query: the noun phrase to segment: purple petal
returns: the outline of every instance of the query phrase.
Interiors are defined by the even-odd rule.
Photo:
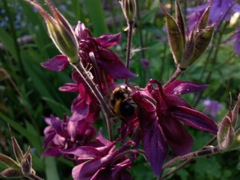
[[[65,84],[61,87],[59,87],[59,90],[63,92],[78,92],[79,90],[78,85],[71,83],[67,83]]]
[[[62,121],[58,118],[53,116],[51,119],[51,122],[52,126],[56,132],[58,134],[63,137],[66,137],[67,136],[66,132],[64,128],[64,124],[63,121]]]
[[[113,46],[119,43],[121,38],[121,34],[119,33],[117,34],[105,34],[101,36],[98,38],[94,38],[101,46],[106,48],[110,46]]]
[[[218,130],[218,128],[214,121],[210,118],[206,116],[202,113],[194,109],[186,107],[180,106],[176,106],[178,107],[171,108],[171,113],[176,120],[180,120],[193,127],[201,130],[216,134]]]
[[[168,119],[160,119],[160,124],[169,145],[177,155],[183,155],[191,151],[192,149],[193,144],[193,140],[186,130],[179,121],[177,121],[171,118],[166,118]]]
[[[42,157],[47,156],[59,157],[63,154],[60,152],[60,148],[58,147],[53,147],[55,148],[50,148],[45,151],[42,155]]]
[[[100,159],[98,159],[90,160],[79,165],[74,167],[72,171],[72,176],[74,180],[88,180],[92,178],[102,167],[107,166],[107,165],[113,158],[113,156],[111,155],[109,155],[104,157]]]
[[[138,115],[139,121],[143,136],[142,143],[143,141],[143,146],[147,160],[148,160],[154,172],[157,176],[159,176],[161,172],[162,166],[167,154],[167,146],[165,137],[163,135],[162,130],[158,123],[158,118],[156,112],[156,108],[154,104],[142,96],[144,92],[139,91],[141,92],[137,92],[132,95],[133,100],[135,101],[139,108]]]
[[[105,71],[107,73],[111,76],[116,79],[120,79],[131,78],[138,77],[128,69],[121,61],[118,55],[110,50],[106,49],[102,49],[100,52],[99,50],[96,57],[97,61],[97,64],[102,67]]]
[[[161,128],[158,124],[157,121],[153,121],[153,122],[147,124],[147,125],[143,132],[143,137],[142,142],[143,140],[143,146],[147,160],[148,160],[155,174],[155,175],[159,176],[161,172],[163,163],[167,155],[167,146],[165,138],[162,133],[162,129]]]
[[[176,80],[174,81],[167,86],[164,90],[164,92],[168,93],[169,94],[181,95],[183,94],[195,92],[201,91],[208,87],[208,85],[206,85],[190,82],[183,81],[179,80]]]
[[[45,68],[53,71],[57,71],[57,72],[61,71],[66,68],[69,64],[69,62],[66,56],[62,55],[58,55],[49,60],[45,62],[41,63],[41,66]]]
[[[74,155],[78,157],[78,159],[82,160],[86,160],[93,159],[97,157],[101,157],[102,155],[102,153],[95,148],[90,146],[80,146],[82,147],[78,147],[63,151],[61,151],[63,155],[64,154],[69,154]]]

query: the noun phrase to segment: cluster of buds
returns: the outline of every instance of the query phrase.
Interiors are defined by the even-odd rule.
[[[0,154],[0,162],[6,165],[7,167],[6,169],[1,172],[0,173],[0,177],[9,178],[19,178],[28,177],[26,178],[31,179],[42,180],[35,174],[35,170],[32,167],[32,157],[30,153],[30,147],[23,155],[23,153],[17,141],[13,135],[11,133],[11,137],[13,150],[16,160],[15,160],[10,157],[3,154]]]
[[[193,64],[201,55],[204,52],[211,40],[214,28],[214,24],[209,25],[207,24],[209,15],[210,7],[211,6],[208,7],[202,15],[198,23],[189,34],[187,37],[185,34],[185,27],[183,18],[181,10],[178,1],[176,0],[175,4],[176,18],[177,19],[174,18],[166,11],[162,5],[161,6],[166,16],[167,25],[169,42],[170,48],[175,62],[181,69],[185,69],[189,66]]]
[[[240,148],[240,128],[235,129],[237,118],[238,120],[238,113],[240,105],[240,95],[239,93],[238,99],[233,109],[232,108],[231,102],[227,113],[221,122],[219,126],[219,128],[217,136],[218,142],[218,146],[221,151],[227,151],[236,149]]]

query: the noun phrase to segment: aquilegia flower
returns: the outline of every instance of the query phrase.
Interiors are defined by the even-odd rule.
[[[234,34],[228,39],[226,43],[229,44],[227,43],[234,42],[233,49],[236,54],[240,57],[240,26],[239,26]]]
[[[207,7],[211,4],[211,8],[209,18],[210,23],[217,23],[223,20],[229,21],[232,16],[235,12],[240,12],[240,5],[238,4],[233,0],[213,0],[209,2],[196,7],[190,8],[187,9],[188,14],[195,13],[193,14],[198,15],[198,13],[200,13],[204,12]],[[194,16],[190,16],[193,18],[194,18]]]
[[[43,154],[43,156],[52,156],[56,157],[63,156],[66,158],[75,162],[76,160],[74,157],[64,153],[65,150],[71,149],[75,147],[84,146],[89,144],[92,143],[93,139],[96,135],[96,129],[89,123],[83,119],[79,120],[71,120],[71,116],[70,118],[66,116],[64,120],[64,121],[52,115],[48,118],[45,118],[46,123],[50,125],[49,126],[45,128],[44,132],[45,138],[44,144],[44,148],[48,148],[47,149]]]
[[[115,149],[116,141],[111,142],[106,139],[104,139],[100,132],[96,139],[98,146],[87,146],[77,147],[67,151],[64,153],[78,157],[79,162],[84,161],[72,169],[72,175],[74,180],[86,180],[93,179],[91,180],[105,179],[132,180],[130,173],[126,170],[131,167],[131,165],[138,155],[138,151],[129,148],[135,145],[135,143],[131,141],[127,142],[118,149]]]
[[[182,122],[197,129],[216,134],[218,130],[217,126],[213,120],[193,108],[184,100],[179,97],[179,95],[203,90],[208,86],[204,85],[200,85],[196,83],[192,83],[183,81],[175,80],[165,88],[156,80],[151,80],[144,90],[138,90],[133,93],[132,98],[138,107],[137,117],[133,117],[138,119],[142,138],[142,142],[145,154],[155,174],[159,177],[162,165],[167,155],[168,146],[170,146],[176,155],[182,155],[191,151],[193,144],[193,140],[181,123]]]

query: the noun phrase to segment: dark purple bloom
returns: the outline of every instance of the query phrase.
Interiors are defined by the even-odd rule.
[[[153,169],[155,174],[159,177],[162,165],[166,157],[168,145],[171,147],[175,154],[180,155],[185,154],[192,150],[193,140],[192,138],[183,126],[181,122],[183,122],[188,125],[201,130],[216,134],[218,130],[217,126],[212,119],[209,118],[202,113],[193,108],[184,100],[179,97],[179,95],[204,90],[207,86],[205,85],[175,80],[164,89],[159,82],[155,80],[151,80],[145,89],[146,90],[138,90],[133,93],[132,98],[134,102],[138,105],[138,110],[137,117],[139,121],[140,129],[142,137],[142,141],[146,156]]]
[[[96,138],[102,145],[97,147],[89,146],[85,146],[73,149],[66,152],[67,153],[76,156],[81,160],[86,160],[73,168],[72,175],[74,180],[88,180],[109,179],[128,180],[132,179],[127,169],[129,169],[135,158],[137,157],[138,153],[136,150],[129,150],[130,146],[132,146],[135,144],[131,141],[128,142],[119,148],[120,149],[115,150],[116,141],[111,142],[103,138],[101,134]]]
[[[120,34],[107,34],[100,36],[102,37],[96,38],[92,37],[91,32],[87,29],[85,27],[83,23],[79,22],[75,29],[75,35],[77,36],[79,43],[79,56],[81,60],[84,65],[95,64],[98,66],[99,71],[104,71],[108,75],[115,79],[119,79],[130,78],[136,77],[136,75],[131,72],[121,61],[118,55],[109,49],[107,47],[113,46],[119,43],[121,36]],[[42,63],[42,67],[55,71],[60,71],[67,67],[69,64],[67,57],[63,55],[59,55],[47,61]],[[96,60],[96,62],[92,62],[89,53],[93,53]]]
[[[95,97],[88,88],[79,75],[76,71],[73,71],[72,76],[74,83],[67,83],[63,86],[59,88],[60,91],[67,92],[77,92],[79,93],[77,97],[73,100],[72,105],[72,111],[73,115],[71,119],[72,120],[78,119],[76,120],[84,119],[88,122],[95,122],[99,116],[100,108],[98,104],[97,100]],[[109,81],[109,84],[111,84],[111,81]]]
[[[49,126],[45,128],[44,132],[45,138],[44,144],[44,148],[48,148],[47,149],[43,154],[43,156],[52,156],[56,157],[64,155],[67,159],[74,160],[74,158],[66,154],[64,154],[64,151],[72,148],[75,147],[87,145],[92,142],[92,140],[96,135],[96,131],[94,127],[83,119],[81,120],[71,120],[71,118],[67,117],[65,117],[64,121],[54,116],[52,116],[44,119]]]
[[[240,12],[240,5],[235,2],[232,0],[214,0],[211,2],[209,2],[196,7],[190,8],[187,9],[187,10],[189,14],[194,13],[195,15],[199,15],[197,14],[200,13],[204,12],[207,7],[211,4],[211,8],[209,18],[210,23],[217,23],[223,20],[229,21],[232,15],[236,12]],[[195,16],[190,16],[193,17]]]

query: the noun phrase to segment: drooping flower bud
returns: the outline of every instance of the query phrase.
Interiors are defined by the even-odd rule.
[[[69,23],[62,14],[58,11],[54,5],[51,0],[46,0],[47,4],[51,11],[52,15],[52,16],[47,13],[35,0],[31,1],[32,0],[27,0],[30,4],[34,6],[40,13],[44,19],[46,23],[50,38],[51,38],[55,45],[61,53],[68,57],[69,61],[74,64],[78,62],[78,42],[76,37],[70,24]]]
[[[129,21],[134,21],[136,16],[137,8],[136,1],[134,0],[123,0],[119,1],[121,5],[122,9],[124,15],[128,22]]]

